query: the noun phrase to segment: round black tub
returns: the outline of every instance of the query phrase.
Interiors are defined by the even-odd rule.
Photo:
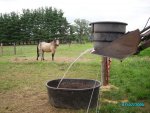
[[[61,79],[55,79],[57,80],[52,80],[47,82],[46,86],[48,91],[49,101],[51,105],[56,107],[63,108],[82,109],[80,108],[85,109],[88,107],[89,103],[92,94],[93,88],[94,90],[90,106],[90,108],[96,107],[99,93],[100,82],[98,81],[87,79],[63,79],[63,80],[60,85],[59,88],[57,88],[58,84],[60,80]]]

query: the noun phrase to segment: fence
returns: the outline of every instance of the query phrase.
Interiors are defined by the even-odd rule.
[[[36,45],[17,45],[14,43],[13,45],[5,46],[1,43],[0,46],[0,56],[6,56],[19,55],[34,54],[36,54]]]
[[[0,55],[12,55],[10,54],[15,55],[16,55],[16,44],[14,42],[13,46],[3,46],[3,43],[0,44],[0,49],[1,49],[0,51]]]

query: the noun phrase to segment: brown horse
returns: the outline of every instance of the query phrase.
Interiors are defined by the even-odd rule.
[[[45,42],[40,42],[37,47],[37,61],[39,56],[41,57],[41,60],[44,60],[44,52],[52,52],[52,60],[54,60],[54,56],[56,51],[57,46],[59,46],[59,39],[54,39],[53,41],[49,43]]]

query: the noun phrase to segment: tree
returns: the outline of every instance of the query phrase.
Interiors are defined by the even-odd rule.
[[[18,14],[14,12],[9,13],[11,14],[4,14],[2,15],[1,13],[0,20],[0,41],[3,42],[17,42],[15,41],[20,40],[20,22]]]
[[[80,43],[83,43],[84,39],[85,41],[84,37],[89,35],[89,28],[90,30],[89,25],[89,21],[88,21],[84,19],[76,19],[74,20],[75,26],[74,24],[75,30],[75,31],[78,35],[78,39]]]
[[[63,16],[64,14],[62,10],[58,10],[55,8],[49,7],[45,7],[47,8],[40,8],[32,10],[27,9],[23,9],[21,15],[16,14],[18,13],[12,12],[9,14],[0,14],[0,41],[3,42],[9,42],[24,41],[28,43],[29,41],[34,40],[47,40],[45,41],[51,40],[54,38],[60,37],[65,38],[67,34],[69,26],[68,28],[68,24],[69,25],[66,18]]]

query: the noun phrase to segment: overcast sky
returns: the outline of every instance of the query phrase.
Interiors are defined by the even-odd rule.
[[[123,22],[128,23],[127,30],[134,30],[138,28],[141,30],[145,25],[147,21],[150,16],[150,0],[0,0],[0,13],[8,13],[13,11],[17,12],[21,12],[22,9],[28,9],[26,8],[33,9],[41,7],[53,7],[58,9],[62,9],[64,13],[64,15],[71,24],[75,19],[79,18],[81,19],[85,19],[91,22],[100,21],[119,21]],[[147,25],[150,25],[150,21],[149,24]]]

